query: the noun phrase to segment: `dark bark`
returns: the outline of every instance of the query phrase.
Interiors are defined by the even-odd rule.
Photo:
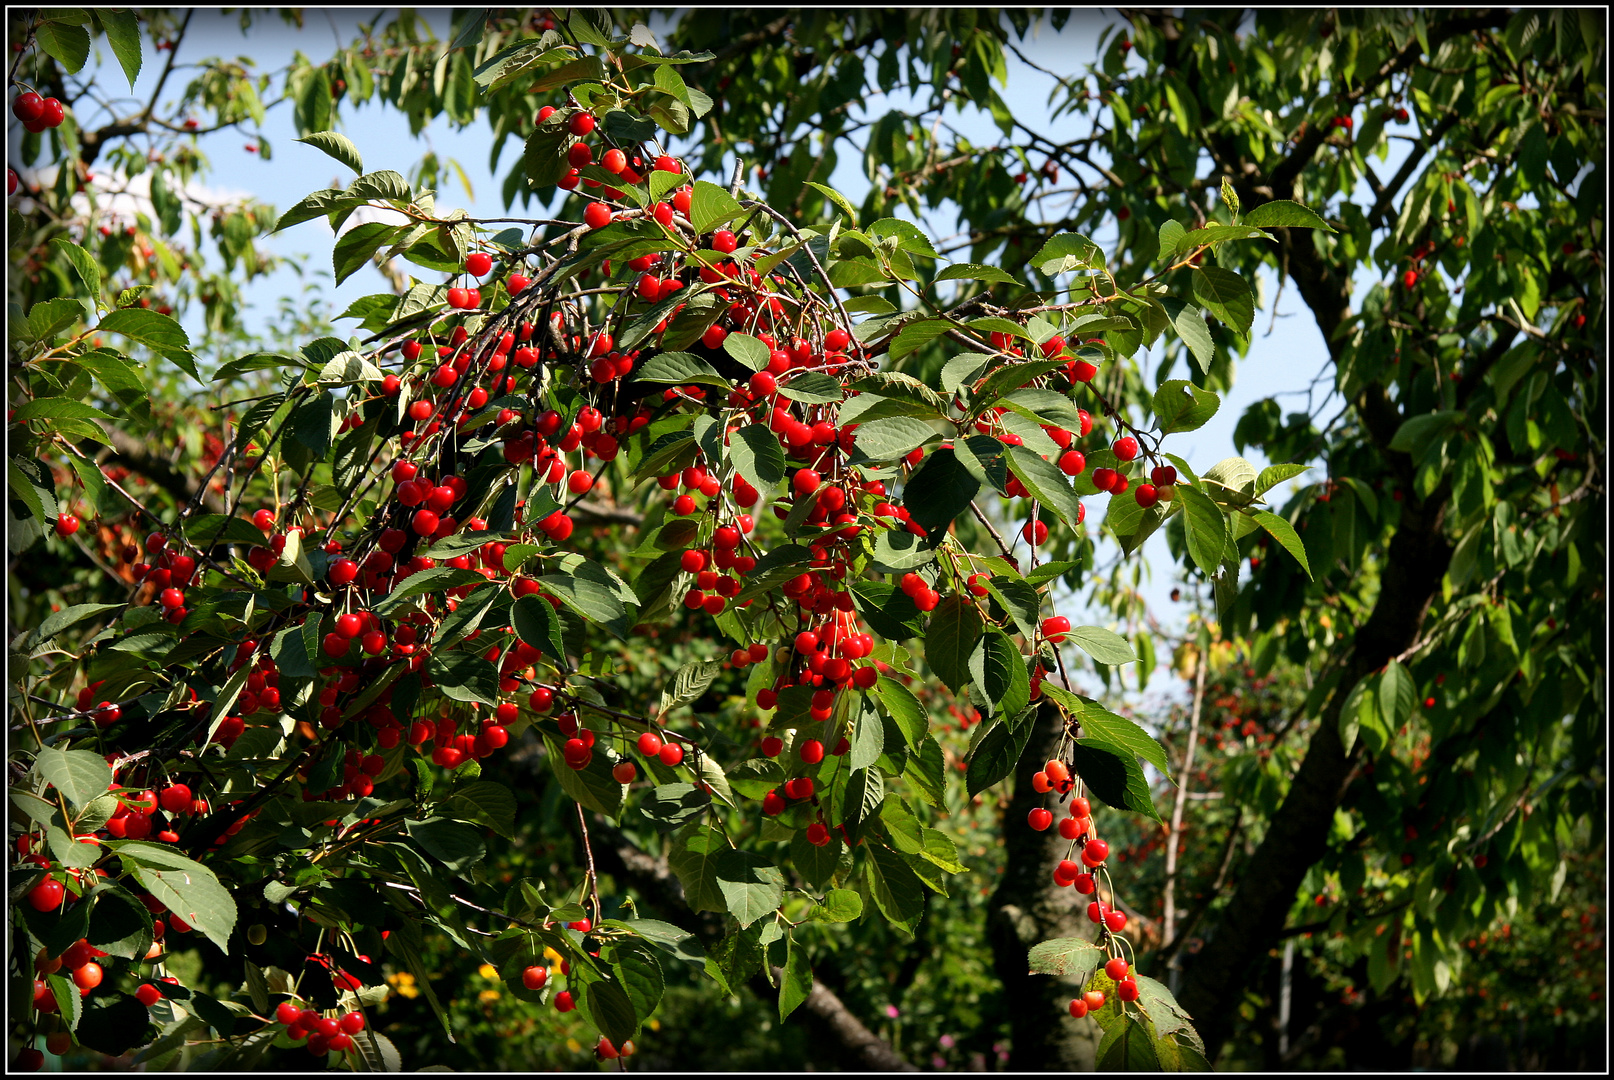
[[[1091,1071],[1095,1064],[1099,1030],[1091,1020],[1070,1018],[1067,1003],[1080,992],[1080,980],[1029,973],[1028,950],[1040,941],[1063,937],[1093,938],[1094,926],[1084,915],[1088,898],[1052,883],[1051,872],[1069,845],[1053,830],[1037,834],[1024,825],[1030,811],[1047,800],[1033,790],[1030,777],[1058,752],[1063,726],[1059,710],[1047,703],[1038,711],[1029,741],[1016,769],[1013,795],[1003,827],[1005,861],[1002,879],[991,901],[988,916],[988,935],[1009,1012],[1011,1056],[1008,1066],[1012,1071]]]

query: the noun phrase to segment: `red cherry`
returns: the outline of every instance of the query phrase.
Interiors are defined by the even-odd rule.
[[[593,115],[585,112],[581,112],[571,116],[568,122],[568,128],[573,135],[580,138],[589,134],[595,129],[596,120]]]
[[[601,165],[607,171],[614,174],[621,174],[627,166],[626,156],[622,150],[613,148],[606,151],[601,159]]]
[[[657,755],[662,748],[663,743],[660,737],[654,732],[645,732],[638,737],[637,746],[641,754],[648,756]]]
[[[818,740],[810,738],[800,746],[798,753],[801,760],[807,765],[816,765],[823,760],[825,753],[824,745]]]
[[[40,123],[49,128],[59,127],[65,118],[64,108],[61,102],[53,97],[46,97],[43,102],[42,112],[36,123]]]
[[[17,119],[25,124],[39,121],[44,111],[44,99],[35,92],[24,92],[15,98],[13,104],[13,112]]]
[[[1124,461],[1131,461],[1137,456],[1139,448],[1136,438],[1129,436],[1123,436],[1113,444],[1112,450],[1117,459]]]
[[[610,224],[612,220],[612,211],[604,202],[592,202],[585,208],[584,217],[585,224],[591,229],[600,229]]]
[[[1053,820],[1053,814],[1045,808],[1036,807],[1028,815],[1028,823],[1034,831],[1044,831],[1051,827]]]
[[[59,536],[64,538],[72,535],[77,532],[80,526],[80,519],[73,514],[63,513],[57,516],[56,531]]]
[[[525,968],[522,974],[523,985],[526,989],[534,991],[541,989],[546,983],[548,976],[547,968],[535,965]]]
[[[1081,857],[1083,862],[1090,867],[1096,867],[1103,863],[1109,853],[1109,847],[1106,841],[1099,839],[1092,839],[1084,846]]]
[[[465,263],[465,269],[468,274],[478,278],[486,276],[492,270],[492,259],[490,255],[484,252],[475,252],[468,256]]]
[[[1111,932],[1116,933],[1123,931],[1127,923],[1127,917],[1123,912],[1117,911],[1110,911],[1104,915],[1104,922],[1106,926]]]
[[[170,814],[176,814],[188,809],[192,800],[192,791],[186,784],[174,784],[165,788],[159,793],[158,800],[160,805],[164,811]]]
[[[676,767],[682,763],[684,756],[683,748],[678,742],[666,742],[658,752],[658,759],[665,767]]]
[[[1105,973],[1111,979],[1118,982],[1127,976],[1129,969],[1129,963],[1122,957],[1114,957],[1105,964]]]
[[[65,894],[65,887],[62,882],[48,878],[33,886],[28,895],[29,904],[37,911],[46,912],[59,907]]]

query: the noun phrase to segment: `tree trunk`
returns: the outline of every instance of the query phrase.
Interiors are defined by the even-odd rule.
[[[1040,941],[1063,937],[1094,938],[1094,927],[1085,916],[1086,897],[1052,884],[1052,871],[1068,845],[1053,829],[1038,834],[1025,825],[1030,811],[1047,800],[1032,789],[1031,778],[1058,750],[1063,728],[1059,709],[1046,702],[1038,711],[1031,736],[1014,774],[1014,794],[1003,825],[1005,860],[1002,878],[988,910],[988,936],[1010,1014],[1012,1046],[1008,1068],[1013,1071],[1093,1071],[1100,1031],[1092,1019],[1075,1020],[1068,1013],[1068,1002],[1080,993],[1080,981],[1029,973],[1028,950]]]
[[[1254,965],[1278,944],[1289,908],[1308,869],[1324,854],[1336,807],[1340,804],[1354,756],[1346,754],[1339,730],[1340,706],[1358,680],[1378,670],[1413,643],[1451,556],[1451,549],[1443,534],[1446,492],[1444,486],[1421,505],[1408,501],[1388,550],[1377,603],[1356,636],[1336,690],[1322,710],[1305,757],[1278,812],[1272,816],[1264,839],[1239,873],[1240,884],[1201,951],[1188,964],[1180,1002],[1193,1019],[1213,1061],[1229,1027],[1227,1020]]]

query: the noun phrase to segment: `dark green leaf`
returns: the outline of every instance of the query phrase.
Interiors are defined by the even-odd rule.
[[[958,591],[946,597],[932,614],[926,634],[926,659],[932,669],[953,692],[961,694],[969,678],[969,659],[980,636],[982,620],[978,610]]]

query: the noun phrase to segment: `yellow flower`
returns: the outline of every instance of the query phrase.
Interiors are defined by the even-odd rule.
[[[478,1001],[481,1003],[487,1003],[498,1000],[501,996],[501,992],[493,989],[481,991],[478,995]]]
[[[646,1025],[653,1031],[659,1031],[661,1025],[659,1019],[651,1018]]]
[[[478,968],[478,973],[482,978],[490,980],[497,980],[499,976],[496,968],[490,964],[485,963]]]
[[[546,959],[550,960],[553,965],[557,965],[561,963],[564,957],[551,947],[546,946],[544,950],[544,955]]]

